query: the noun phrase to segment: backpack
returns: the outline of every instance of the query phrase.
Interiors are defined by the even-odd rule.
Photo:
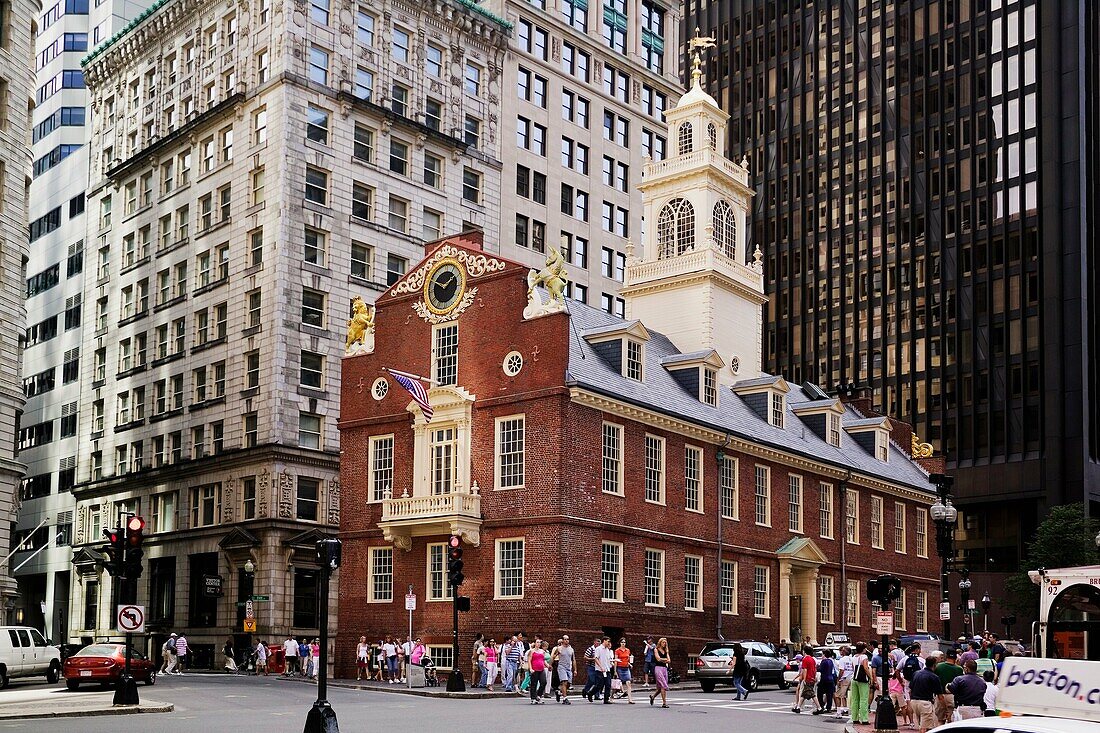
[[[904,679],[911,682],[920,668],[918,657],[914,654],[910,654],[906,659],[902,668],[902,674]]]

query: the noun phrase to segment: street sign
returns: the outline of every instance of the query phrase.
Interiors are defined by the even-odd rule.
[[[415,611],[416,609],[417,598],[415,594],[410,593],[405,596],[405,610],[410,611]]]
[[[941,621],[946,621],[950,620],[951,616],[951,608],[949,602],[941,602],[939,615]]]
[[[219,575],[202,575],[203,587],[203,595],[206,597],[221,597],[223,594],[222,586],[223,578]]]
[[[266,602],[270,601],[269,595],[252,595],[251,600],[255,602]]]
[[[119,631],[127,633],[140,633],[144,632],[145,620],[145,612],[143,606],[126,604],[117,606],[116,627]]]
[[[245,619],[254,619],[255,617],[253,602],[250,600],[245,602]]]
[[[973,599],[969,599],[967,604],[969,610],[975,610],[976,608],[976,601]]]
[[[876,634],[881,635],[891,635],[894,631],[894,613],[891,611],[881,611],[876,613]]]
[[[254,618],[250,619],[246,618],[243,623],[243,631],[247,633],[255,633],[256,629],[256,622]]]

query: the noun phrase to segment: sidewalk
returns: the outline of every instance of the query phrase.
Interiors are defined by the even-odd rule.
[[[116,707],[112,705],[113,692],[72,692],[64,689],[36,688],[37,689],[6,691],[0,698],[0,721],[22,719],[116,715],[173,712],[173,704],[146,699],[138,706],[126,706]]]
[[[498,686],[492,692],[479,688],[469,688],[464,692],[447,692],[444,679],[439,687],[410,688],[404,684],[391,684],[384,682],[368,680],[336,679],[326,682],[331,687],[434,698],[451,699],[507,699],[521,697],[514,692],[505,692]],[[699,688],[694,682],[682,682],[668,686],[670,691]],[[297,676],[291,677],[281,675],[277,678],[281,681],[315,684],[313,680]],[[579,697],[583,684],[574,686],[571,697]],[[633,691],[637,694],[643,691],[640,686]],[[553,691],[548,689],[547,694],[552,695]],[[652,685],[647,692],[652,691]],[[524,691],[523,696],[528,696]]]

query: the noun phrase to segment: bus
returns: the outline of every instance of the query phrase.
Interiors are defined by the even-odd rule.
[[[1043,569],[1029,572],[1029,577],[1041,590],[1039,620],[1032,625],[1032,649],[1037,656],[1066,659],[1100,660],[1100,565],[1094,565],[1051,570]]]

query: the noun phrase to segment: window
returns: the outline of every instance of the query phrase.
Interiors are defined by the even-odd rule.
[[[176,512],[177,492],[167,492],[152,496],[151,523],[151,533],[175,531],[177,527]]]
[[[771,408],[770,415],[770,424],[779,428],[783,428],[784,424],[784,412],[785,400],[784,395],[778,392],[772,392],[770,399]]]
[[[310,16],[313,21],[322,25],[327,25],[329,21],[329,4],[330,0],[310,0]]]
[[[311,228],[306,228],[304,235],[304,262],[320,266],[325,266],[326,240],[326,234]]]
[[[442,78],[443,74],[443,54],[444,52],[442,48],[431,43],[426,44],[425,64],[427,73],[431,76],[437,78]]]
[[[622,562],[623,544],[613,542],[603,542],[601,552],[601,600],[607,602],[619,602],[623,601],[622,592]]]
[[[755,524],[762,526],[771,526],[770,508],[770,467],[757,465],[755,469],[754,496]]]
[[[834,414],[830,414],[829,419],[829,443],[835,447],[840,447],[841,443],[841,416]]]
[[[402,85],[395,83],[391,87],[391,110],[396,114],[403,116],[408,116],[410,90]]]
[[[685,508],[689,511],[702,512],[703,508],[702,485],[703,481],[702,474],[703,470],[702,463],[702,449],[694,446],[685,446],[684,463]]]
[[[927,531],[928,511],[919,507],[916,510],[916,526],[915,530],[916,550],[917,556],[921,558],[928,558]]]
[[[515,539],[500,539],[496,541],[496,598],[522,598],[524,587],[524,538]]]
[[[392,547],[370,547],[369,564],[370,590],[369,602],[376,603],[393,601],[393,564]]]
[[[523,488],[525,479],[525,417],[521,415],[496,419],[496,463],[497,489]]]
[[[702,397],[705,404],[716,407],[718,399],[717,380],[717,370],[710,368],[702,368]]]
[[[895,553],[906,554],[906,540],[905,536],[906,524],[906,508],[904,503],[900,502],[895,502],[894,545]]]
[[[392,32],[392,45],[391,47],[393,59],[405,63],[409,63],[410,47],[410,36],[409,32],[395,25]]]
[[[306,166],[305,196],[306,200],[323,206],[327,205],[328,185],[328,172],[310,166]]]
[[[684,565],[684,602],[686,610],[702,611],[701,577],[702,573],[702,557],[686,555]]]
[[[881,497],[871,496],[871,516],[870,520],[871,540],[872,547],[876,549],[883,549],[884,545],[883,514],[883,501]]]
[[[625,377],[638,381],[642,381],[643,377],[643,347],[641,342],[631,339],[625,339],[625,346],[626,351],[625,358]]]
[[[360,8],[357,12],[357,41],[369,47],[373,47],[375,42],[375,32],[376,20],[375,16]]]
[[[243,414],[244,447],[247,448],[255,447],[258,443],[258,415],[255,411]]]
[[[878,429],[880,430],[876,430],[876,455],[879,460],[883,462],[888,462],[889,456],[889,434],[884,430]]]
[[[394,461],[394,435],[384,435],[382,436],[372,436],[369,441],[369,458],[368,473],[370,485],[369,490],[369,501],[376,502],[381,501],[389,496],[392,492]]]
[[[353,241],[351,247],[351,273],[353,277],[357,277],[366,280],[370,280],[372,276],[373,249],[369,246],[360,242]]]
[[[895,621],[895,630],[903,630],[906,628],[905,623],[906,589],[902,588],[898,597],[895,601],[894,615]]]
[[[603,492],[621,495],[623,491],[623,463],[622,458],[623,426],[605,422],[603,426],[602,488]]]
[[[736,562],[723,560],[721,564],[720,581],[720,605],[721,613],[726,614],[737,614],[737,567]]]
[[[299,412],[299,442],[300,446],[305,448],[322,449],[322,416],[303,412]]]
[[[424,158],[424,183],[433,188],[442,188],[443,172],[443,158],[429,153],[425,153]]]
[[[658,257],[663,259],[679,255],[695,249],[695,217],[693,205],[685,198],[676,198],[668,202],[660,211],[657,225]]]
[[[645,498],[647,502],[664,504],[664,452],[665,442],[663,438],[646,434],[645,439],[645,462],[644,466]]]
[[[405,273],[407,268],[407,260],[399,256],[392,254],[387,254],[387,286],[392,285],[398,281]]]
[[[373,99],[374,73],[362,67],[356,67],[354,95],[360,98],[369,101]]]
[[[626,41],[627,19],[625,12],[626,0],[604,0],[604,4],[602,16],[602,35],[610,48],[622,54],[626,54]]]
[[[664,606],[664,551],[646,548],[644,564],[644,601],[647,606]]]
[[[693,125],[689,122],[682,122],[678,129],[678,155],[683,156],[693,152]]]
[[[517,25],[518,44],[520,49],[533,56],[544,61],[548,61],[548,45],[549,35],[547,31],[522,18]]]
[[[258,328],[261,324],[261,312],[262,296],[260,288],[247,293],[248,303],[248,313],[247,328]]]
[[[630,99],[629,93],[630,85],[630,76],[605,63],[603,70],[603,80],[604,90],[606,94],[624,103],[629,103]]]
[[[916,590],[915,595],[916,632],[922,633],[927,631],[928,622],[927,601],[927,592],[923,590]]]
[[[562,68],[568,74],[586,83],[590,81],[589,71],[590,63],[590,55],[586,52],[579,49],[571,43],[565,42],[562,45]]]
[[[432,543],[427,545],[427,578],[428,600],[433,601],[447,600],[451,598],[451,589],[447,581],[447,546],[442,543]]]
[[[819,607],[819,622],[825,624],[834,624],[833,600],[834,592],[834,578],[830,576],[820,576],[818,579]]]
[[[432,378],[434,383],[440,386],[448,386],[457,384],[458,332],[458,324],[446,324],[435,326],[433,334],[432,365]]]
[[[307,111],[306,139],[311,141],[326,145],[328,144],[329,136],[329,115],[328,111],[309,105]]]
[[[431,486],[433,495],[441,495],[451,493],[457,473],[457,430],[453,427],[433,429],[430,434],[430,456]]]
[[[754,566],[754,584],[753,593],[754,615],[758,618],[766,618],[770,616],[770,605],[769,601],[770,581],[770,566]]]
[[[293,609],[292,622],[293,626],[308,628],[317,626],[319,622],[318,608],[319,590],[319,571],[314,569],[300,568],[295,568],[293,575]]]
[[[323,85],[327,85],[330,53],[324,49],[311,45],[309,53],[309,77],[311,81]]]
[[[802,533],[803,516],[802,499],[802,477],[797,475],[789,475],[789,531],[795,533]]]
[[[324,356],[315,352],[302,351],[300,358],[300,384],[304,387],[319,389],[323,389]]]
[[[301,314],[302,324],[318,328],[323,328],[325,324],[325,293],[306,288],[303,288],[302,295],[302,307]]]
[[[463,200],[474,203],[480,203],[481,199],[481,192],[482,178],[480,174],[469,168],[464,168],[463,177]]]
[[[431,241],[440,238],[443,228],[443,217],[442,213],[425,207],[422,212],[422,227],[421,238],[426,241]]]
[[[845,623],[849,626],[859,626],[860,600],[860,588],[858,580],[848,580],[846,588],[845,611]]]
[[[621,146],[625,147],[629,147],[629,121],[625,118],[616,114],[608,109],[604,111],[603,133],[604,139],[612,141]]]
[[[845,491],[846,503],[846,541],[851,544],[859,544],[859,539],[858,516],[859,512],[858,503],[858,494],[850,488]]]
[[[251,172],[251,205],[258,205],[264,203],[265,197],[265,176],[263,168],[258,168]]]
[[[820,537],[824,539],[833,539],[833,485],[822,482],[819,486],[819,505]]]
[[[719,473],[720,507],[721,514],[723,518],[735,521],[739,520],[739,496],[737,480],[738,463],[737,459],[727,456],[723,458]]]
[[[562,0],[562,9],[566,23],[580,31],[586,33],[588,29],[587,15],[588,7],[587,0]]]
[[[373,162],[374,156],[374,132],[369,128],[356,122],[354,128],[353,151],[353,157],[361,161],[369,163]]]
[[[353,182],[352,199],[352,217],[365,221],[373,221],[374,199],[375,193],[374,189],[364,184],[357,182]]]
[[[470,115],[466,115],[464,122],[464,140],[467,145],[475,149],[480,146],[481,130],[481,122]]]
[[[391,171],[403,175],[407,175],[409,168],[409,146],[405,143],[396,139],[392,139],[390,145],[390,152],[389,167]]]
[[[480,67],[473,63],[467,61],[465,65],[465,89],[466,93],[476,96],[480,94],[481,84],[481,79],[482,71]]]
[[[220,522],[221,483],[215,483],[191,488],[191,527],[210,526]]]
[[[298,476],[297,481],[296,504],[296,519],[310,521],[317,521],[319,514],[319,505],[321,481],[317,479]]]

